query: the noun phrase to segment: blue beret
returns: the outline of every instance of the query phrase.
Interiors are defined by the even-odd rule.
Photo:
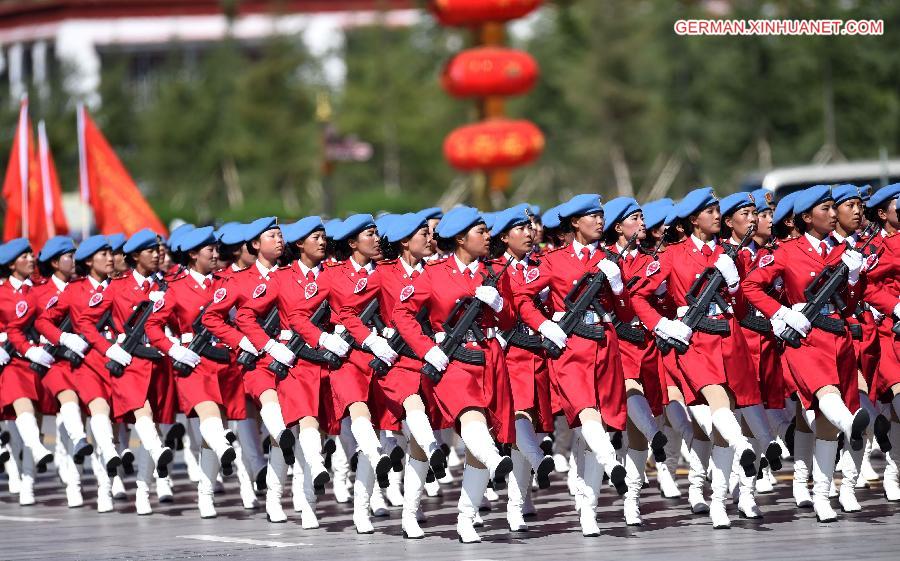
[[[464,232],[474,225],[485,220],[476,208],[465,206],[459,206],[447,212],[438,224],[436,228],[436,234],[442,238],[452,238],[459,234]]]
[[[244,225],[238,222],[229,222],[219,227],[215,234],[217,241],[225,245],[236,245],[245,242],[244,235]]]
[[[481,212],[481,217],[485,224],[488,229],[491,229],[495,223],[498,212]]]
[[[47,262],[64,254],[75,251],[75,246],[73,240],[67,236],[54,236],[47,241],[41,250],[38,257],[38,261]]]
[[[82,241],[78,247],[74,255],[74,259],[77,261],[81,261],[89,258],[102,249],[111,249],[110,243],[106,236],[100,235],[94,235]]]
[[[808,211],[816,205],[825,201],[833,200],[831,187],[827,185],[817,185],[808,188],[802,191],[798,192],[794,200],[793,213],[797,215]]]
[[[719,201],[715,196],[712,187],[703,187],[694,190],[689,193],[675,205],[675,210],[677,218],[684,219],[692,215],[697,213],[710,206],[715,204]]]
[[[872,189],[871,185],[865,185],[860,187],[860,191],[862,199],[867,204],[872,194]]]
[[[761,188],[750,192],[756,204],[757,211],[760,212],[772,209],[772,204],[774,196],[771,190]]]
[[[604,232],[608,231],[613,228],[616,224],[634,213],[643,210],[635,199],[628,197],[618,197],[607,202],[604,206],[605,219],[604,226]]]
[[[318,229],[324,229],[324,224],[319,216],[310,216],[301,219],[294,223],[280,226],[286,243],[293,243],[302,240],[308,236],[314,231]]]
[[[880,206],[881,204],[894,198],[900,193],[900,183],[895,183],[886,186],[874,192],[869,199],[868,203],[867,203],[870,208]]]
[[[440,207],[429,207],[418,212],[423,215],[427,221],[435,218],[439,219],[443,218],[444,214]]]
[[[384,235],[389,229],[394,220],[395,220],[401,216],[399,214],[391,213],[385,213],[375,219],[376,228],[380,235]]]
[[[778,223],[793,214],[793,207],[794,201],[799,193],[800,192],[792,192],[780,198],[777,203],[773,215],[773,223]]]
[[[128,254],[144,250],[153,247],[158,247],[159,243],[159,238],[156,233],[149,229],[145,228],[132,235],[123,246],[124,253]]]
[[[565,203],[559,205],[558,212],[561,219],[592,214],[603,210],[600,194],[578,194]]]
[[[558,207],[551,207],[544,212],[542,216],[542,222],[544,227],[550,229],[558,228],[561,224],[560,218],[559,216]]]
[[[497,236],[502,234],[512,228],[520,225],[530,223],[533,215],[529,205],[524,204],[512,207],[496,213],[491,231],[491,236]]]
[[[339,232],[343,222],[340,218],[335,218],[330,220],[325,223],[325,227],[326,237],[334,239],[335,234]]]
[[[538,205],[533,205],[529,204],[528,206],[531,213],[536,217],[540,217],[542,208]]]
[[[673,204],[667,213],[665,220],[665,225],[668,226],[672,225],[678,218],[678,204],[673,202]]]
[[[397,215],[390,225],[386,232],[383,233],[384,238],[389,242],[396,242],[407,238],[413,234],[421,227],[426,224],[427,218],[420,212],[416,213],[408,213],[401,215]]]
[[[641,207],[643,212],[645,227],[648,229],[656,228],[664,222],[668,214],[674,206],[674,202],[668,198],[661,199],[646,203]]]
[[[217,242],[214,230],[212,226],[207,226],[194,229],[182,236],[179,242],[178,250],[182,252],[187,252],[191,250],[203,247]]]
[[[244,235],[245,241],[249,241],[255,239],[265,232],[269,230],[278,228],[277,217],[262,217],[244,226]]]
[[[106,236],[108,240],[110,247],[113,252],[117,252],[122,251],[126,241],[126,236],[122,233],[115,233]]]
[[[728,195],[719,201],[721,214],[725,216],[732,214],[738,210],[745,207],[756,207],[756,203],[755,201],[749,192],[739,192]]]
[[[862,195],[861,190],[857,186],[850,184],[840,184],[842,185],[837,185],[832,188],[832,195],[836,205],[838,205],[849,200],[856,198],[862,200]]]
[[[185,223],[172,230],[169,237],[168,244],[169,248],[173,251],[178,251],[178,243],[182,236],[196,228],[193,224]]]
[[[339,229],[335,232],[334,239],[339,241],[348,239],[356,235],[365,230],[376,226],[373,216],[370,214],[356,214],[348,217],[343,221]]]
[[[6,265],[11,263],[24,253],[31,250],[29,241],[24,238],[16,238],[0,246],[0,265]]]

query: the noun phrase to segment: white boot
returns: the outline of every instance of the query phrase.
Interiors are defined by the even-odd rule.
[[[21,437],[23,445],[30,451],[34,462],[34,468],[36,473],[43,473],[47,470],[47,465],[53,461],[53,454],[46,448],[42,445],[40,431],[34,414],[29,412],[25,412],[17,415],[15,423]]]
[[[486,424],[479,421],[472,421],[462,427],[460,433],[468,451],[480,462],[487,467],[491,478],[495,483],[505,483],[507,475],[512,471],[513,465],[511,458],[500,455],[491,436]]]
[[[843,512],[858,512],[862,510],[856,497],[856,483],[860,476],[860,469],[862,464],[863,450],[854,451],[846,447],[842,452],[843,461],[842,480],[839,491],[839,503]]]
[[[353,486],[349,480],[349,465],[347,456],[343,442],[343,435],[335,439],[338,440],[336,449],[332,456],[333,484],[333,490],[336,502],[343,504],[350,502],[351,498],[350,490]]]
[[[301,517],[301,527],[304,529],[315,529],[319,527],[318,519],[314,508],[316,504],[308,465],[302,456],[296,459],[293,468],[292,493],[293,505],[294,511],[300,513]]]
[[[403,472],[396,472],[392,470],[389,474],[389,486],[384,491],[385,498],[390,506],[395,507],[402,507],[404,503],[404,498],[402,490]]]
[[[627,526],[641,526],[642,522],[640,514],[639,500],[644,478],[645,468],[647,460],[648,450],[636,450],[628,448],[625,459],[626,478],[625,480],[628,488],[624,496],[624,517]]]
[[[530,419],[524,418],[516,419],[516,446],[529,465],[529,473],[533,468],[538,486],[542,490],[550,487],[550,475],[554,470],[554,461],[552,457],[544,453],[540,446],[540,442]]]
[[[247,463],[243,455],[245,450],[238,439],[232,445],[236,455],[234,466],[238,481],[240,494],[243,508],[247,510],[255,510],[259,505],[253,486],[254,482],[247,468]]]
[[[403,482],[404,496],[403,508],[401,518],[401,526],[404,537],[408,539],[420,539],[424,537],[424,533],[419,525],[420,502],[425,481],[429,467],[428,463],[408,457],[405,465]]]
[[[281,504],[287,475],[287,467],[282,449],[277,446],[271,446],[269,453],[269,459],[266,480],[267,490],[266,488],[265,508],[269,522],[276,523],[283,523],[287,521],[287,517]]]
[[[808,484],[813,456],[813,450],[815,443],[815,437],[813,433],[807,432],[795,431],[794,442],[794,471],[792,487],[794,500],[798,508],[809,508],[813,506],[813,502],[809,490]]]
[[[215,518],[217,515],[214,502],[215,485],[216,479],[219,469],[219,464],[217,455],[213,450],[204,446],[200,450],[200,480],[198,483],[198,506],[201,518]]]
[[[833,479],[837,446],[837,442],[816,439],[814,444],[812,469],[813,485],[813,507],[819,522],[833,522],[837,520],[837,516],[830,503],[829,490]]]
[[[739,515],[743,518],[752,519],[758,519],[762,518],[762,513],[755,500],[757,475],[747,476],[740,471],[736,461],[734,460],[732,470],[738,470],[736,473],[738,481],[738,498],[737,502]],[[754,446],[754,452],[760,457],[761,442],[754,437],[751,441]],[[735,477],[735,472],[733,472],[731,477]],[[760,460],[753,464],[756,466]]]
[[[463,471],[462,489],[458,503],[458,510],[457,529],[459,540],[463,543],[479,543],[481,539],[474,527],[480,501],[488,484],[490,477],[488,470],[475,468],[467,464]]]
[[[164,446],[158,432],[156,426],[150,417],[142,417],[137,419],[134,425],[134,430],[137,434],[143,447],[151,457],[151,460],[159,476],[164,477],[168,476],[168,466],[174,458],[174,452],[169,448]]]
[[[733,449],[738,458],[738,462],[747,476],[756,476],[756,471],[755,464],[757,457],[753,450],[752,446],[747,437],[743,435],[741,427],[736,418],[734,412],[726,408],[720,408],[713,412],[711,416],[711,420],[714,427]]]
[[[726,509],[726,499],[728,495],[728,484],[735,452],[732,447],[713,446],[711,456],[712,477],[711,486],[711,498],[709,506],[710,516],[714,529],[729,529],[731,525]]]
[[[667,440],[665,447],[666,461],[656,463],[657,471],[657,481],[661,495],[665,498],[680,498],[682,494],[675,480],[676,473],[678,462],[678,458],[682,440],[680,433],[667,425],[662,428]]]
[[[350,429],[356,441],[361,453],[366,456],[373,469],[380,488],[385,488],[388,484],[388,473],[392,468],[392,463],[390,457],[383,453],[380,445],[380,441],[375,431],[370,419],[363,417],[358,417],[350,422]]]
[[[506,516],[510,531],[515,532],[528,531],[528,526],[524,519],[524,498],[531,480],[531,466],[523,454],[517,449],[513,447],[512,452],[513,469],[509,477],[507,494],[508,496]]]
[[[114,507],[112,498],[111,479],[107,472],[105,464],[100,454],[95,448],[95,452],[91,456],[92,470],[97,482],[97,509],[98,513],[104,513],[113,511]]]
[[[390,513],[384,495],[384,490],[375,485],[370,495],[369,500],[370,509],[372,516],[380,518],[381,517],[388,517]]]
[[[310,476],[311,479],[309,483],[316,495],[324,494],[325,486],[330,479],[328,472],[324,465],[324,460],[322,454],[322,447],[321,436],[317,428],[307,427],[299,430],[298,437],[299,447],[306,464],[306,471]]]
[[[170,477],[160,477],[156,476],[156,493],[158,502],[163,503],[170,503],[174,501],[172,485]]]
[[[35,504],[34,486],[35,480],[35,463],[31,447],[26,446],[23,448],[22,465],[22,471],[20,477],[19,502],[20,506],[30,506]]]
[[[117,473],[118,469],[122,462],[114,443],[111,423],[108,415],[98,414],[90,417],[89,421],[89,425],[95,444],[95,453],[99,451],[98,457],[102,460],[105,471],[112,479]]]
[[[596,521],[596,514],[597,494],[601,486],[604,470],[604,466],[598,462],[596,455],[588,449],[584,454],[584,462],[583,483],[579,491],[579,517],[582,534],[586,537],[595,537],[600,535],[600,530]]]
[[[361,454],[358,460],[357,466],[356,477],[353,487],[353,519],[354,525],[358,534],[371,534],[375,532],[369,516],[370,497],[374,487],[375,474],[367,455]]]
[[[136,515],[148,515],[152,514],[152,508],[150,500],[150,483],[153,479],[154,467],[154,462],[151,456],[142,446],[136,450],[136,462],[137,466],[135,504]]]
[[[886,465],[884,471],[883,483],[886,499],[889,501],[900,501],[900,468],[897,466],[900,465],[900,423],[895,422],[891,422],[890,430],[888,434],[889,439],[892,445],[891,450],[885,454],[886,458]]]
[[[81,481],[71,482],[66,485],[66,495],[68,508],[78,508],[84,505],[82,492]]]
[[[695,438],[690,445],[689,452],[688,497],[691,509],[694,514],[700,514],[709,512],[709,507],[704,497],[704,492],[706,480],[706,474],[708,469],[712,447],[711,441],[707,440],[702,440]]]

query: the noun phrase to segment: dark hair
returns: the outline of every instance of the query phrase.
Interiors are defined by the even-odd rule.
[[[438,237],[437,240],[437,247],[441,253],[451,253],[455,251],[457,247],[456,241],[455,237],[448,238]]]
[[[802,218],[802,212],[794,214],[794,226],[801,234],[805,234],[809,229],[806,223]],[[811,214],[808,210],[806,213]]]
[[[335,258],[339,261],[344,261],[350,258],[353,252],[353,251],[350,247],[348,238],[341,240],[335,240],[334,253]]]
[[[893,199],[889,198],[876,206],[866,206],[864,212],[865,217],[871,222],[873,222],[883,227],[885,222],[878,216],[879,211],[887,211]]]
[[[605,230],[601,238],[602,243],[607,246],[613,245],[618,241],[619,235],[615,230],[614,226],[606,230]]]
[[[558,227],[558,231],[561,239],[563,234],[575,232],[575,229],[572,223],[572,219],[577,219],[581,217],[581,215],[577,215],[579,216],[560,217],[560,226]]]
[[[4,279],[9,278],[12,274],[12,270],[11,266],[13,264],[12,262],[0,267],[0,278]]]
[[[398,241],[392,242],[382,241],[380,246],[382,251],[383,257],[386,260],[398,259],[402,254],[402,242]]]
[[[55,271],[52,265],[52,260],[58,260],[60,256],[57,256],[50,260],[44,261],[37,261],[36,263],[39,274],[43,277],[49,277],[53,275]]]
[[[552,243],[553,247],[558,247],[562,245],[562,238],[560,230],[557,228],[549,228],[545,226],[543,233],[544,241],[546,243]]]
[[[507,231],[504,232],[496,236],[491,236],[489,244],[489,255],[491,259],[497,259],[505,253],[508,247],[507,243],[503,242],[502,237]]]
[[[253,247],[253,242],[261,240],[259,236],[252,239],[245,242],[245,246],[248,252],[249,253],[254,256],[258,256],[258,249]]]
[[[90,267],[88,264],[87,260],[75,261],[75,271],[77,276],[82,277],[87,277],[90,273]]]

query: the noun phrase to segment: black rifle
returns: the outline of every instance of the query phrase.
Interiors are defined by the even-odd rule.
[[[8,340],[4,342],[3,341],[2,346],[3,350],[7,353],[10,358],[10,362],[14,357],[20,356],[11,342]],[[6,367],[4,366],[0,366],[0,373]]]
[[[377,314],[379,305],[377,298],[373,298],[359,316],[360,320],[366,325],[370,325]],[[345,359],[328,350],[321,350],[322,356],[332,369],[339,367]],[[353,348],[361,351],[361,347],[356,341],[349,331],[345,329],[338,335]],[[330,318],[330,306],[328,306],[327,301],[322,303],[326,306],[322,315],[323,321],[327,318]],[[313,321],[317,326],[321,325]]]
[[[739,320],[739,324],[745,328],[761,334],[767,334],[772,333],[772,328],[771,321],[757,313],[757,308],[748,302],[748,312],[744,317]],[[778,245],[772,242],[766,244],[762,249],[774,250]],[[758,265],[746,273],[748,275],[760,267]]]
[[[694,282],[687,294],[688,309],[681,321],[693,331],[701,331],[705,333],[723,336],[730,334],[730,328],[727,320],[718,320],[708,316],[711,305],[715,304],[724,311],[727,306],[719,293],[720,288],[724,282],[724,277],[716,267],[708,267]],[[688,345],[675,339],[667,338],[657,335],[657,346],[663,354],[667,354],[672,347],[679,354],[684,354],[688,350]],[[748,244],[755,232],[755,226],[751,225],[741,240],[738,245],[724,244],[724,254],[734,260],[741,248]]]
[[[126,335],[120,347],[131,355],[151,360],[158,360],[163,357],[162,353],[153,347],[145,345],[145,325],[153,311],[153,302],[146,300],[136,306],[123,327]],[[112,376],[119,377],[123,375],[125,366],[111,359],[105,364]]]
[[[646,334],[645,330],[639,325],[635,327],[628,323],[621,321],[614,312],[609,312],[613,326],[619,338],[634,344],[640,344],[644,342]],[[638,233],[636,232],[628,241],[622,254],[606,251],[606,258],[610,260],[619,266],[621,260],[637,243]],[[597,312],[603,314],[607,313],[603,308],[602,304],[597,300],[594,305]]]
[[[844,333],[846,324],[844,320],[822,315],[822,309],[827,305],[833,303],[839,308],[846,308],[839,296],[835,299],[841,289],[846,285],[850,269],[842,261],[839,265],[826,267],[810,284],[804,291],[807,301],[801,311],[813,327],[839,335]],[[793,348],[801,347],[800,334],[791,327],[787,327],[780,337],[787,345]],[[869,244],[880,231],[875,227],[870,237],[864,242],[864,246]]]
[[[199,356],[224,364],[229,362],[229,354],[226,348],[214,345],[215,339],[214,335],[203,325],[202,319],[207,307],[205,305],[198,316],[192,323],[193,337],[187,348]],[[175,361],[172,368],[182,377],[186,377],[193,371],[193,367],[186,363]]]
[[[341,362],[338,356],[331,353],[332,359],[328,358],[323,350],[316,349],[307,344],[303,337],[296,332],[292,332],[291,337],[286,345],[291,352],[297,357],[306,361],[321,364],[326,364],[334,369],[340,367]],[[310,320],[315,325],[324,324],[330,314],[330,310],[328,306],[327,301],[323,301],[311,317]],[[268,367],[269,370],[276,374],[277,379],[280,380],[287,376],[288,368],[287,366],[273,360]]]
[[[590,326],[585,324],[583,319],[586,312],[596,305],[597,297],[607,280],[605,275],[601,270],[594,273],[585,273],[576,283],[564,299],[566,310],[558,323],[563,332],[568,336],[575,334],[586,339],[598,341],[605,339],[605,329],[601,322]],[[559,358],[564,350],[545,337],[542,342],[542,346],[552,358]]]
[[[259,323],[264,332],[271,338],[277,337],[280,331],[280,322],[278,310],[274,305],[268,313]],[[245,370],[251,370],[255,369],[257,361],[259,360],[260,356],[245,350],[241,350],[237,359],[237,363],[242,366]]]
[[[457,302],[444,325],[445,338],[438,346],[448,358],[456,358],[457,351],[465,346],[468,331],[472,331],[479,342],[485,341],[485,337],[477,323],[482,311],[482,302],[476,298],[469,297]],[[491,264],[486,263],[489,274],[481,273],[484,279],[482,286],[496,287],[500,278],[514,260],[508,259],[506,263],[498,272],[494,271]],[[443,373],[430,364],[426,362],[420,371],[436,384],[442,379]],[[450,327],[449,322],[453,320],[457,312],[459,312],[458,320]],[[481,364],[484,364],[483,352],[477,351],[481,358]]]
[[[71,364],[73,368],[79,368],[83,361],[83,357],[61,344],[56,345],[48,344],[43,348],[56,359],[62,359],[67,360]],[[62,321],[58,327],[60,331],[67,332],[72,332],[72,325],[71,318],[68,314]]]

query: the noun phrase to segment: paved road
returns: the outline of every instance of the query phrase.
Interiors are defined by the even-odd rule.
[[[417,541],[404,540],[400,534],[399,509],[393,509],[389,518],[375,519],[375,535],[358,536],[351,525],[349,505],[338,505],[327,495],[318,507],[322,529],[306,531],[299,527],[299,515],[292,516],[287,524],[269,524],[262,511],[243,511],[234,480],[227,481],[227,494],[217,496],[219,519],[200,520],[193,505],[194,490],[183,470],[176,471],[176,503],[157,506],[152,516],[136,517],[132,503],[117,500],[117,512],[100,515],[93,510],[92,483],[86,483],[86,507],[69,510],[55,477],[44,476],[38,481],[38,505],[22,508],[6,491],[5,479],[0,486],[0,559],[111,560],[239,559],[268,560],[372,560],[416,559],[465,561],[518,559],[539,560],[611,560],[649,559],[669,561],[707,559],[749,560],[788,559],[900,559],[900,505],[885,502],[878,483],[860,492],[863,513],[842,516],[837,524],[818,524],[810,511],[797,511],[789,497],[789,481],[780,482],[775,493],[759,498],[766,518],[760,523],[734,518],[732,530],[714,532],[705,517],[691,516],[684,501],[668,501],[646,488],[642,504],[645,526],[627,529],[621,521],[621,501],[606,489],[597,513],[603,537],[583,539],[561,476],[548,491],[535,495],[540,515],[531,521],[531,532],[512,535],[506,529],[502,505],[498,502],[491,513],[484,514],[483,544],[464,545],[456,542],[455,517],[456,486],[445,487],[446,496],[423,501],[430,521],[424,525],[428,538]],[[880,472],[883,461],[879,459],[874,462]]]

